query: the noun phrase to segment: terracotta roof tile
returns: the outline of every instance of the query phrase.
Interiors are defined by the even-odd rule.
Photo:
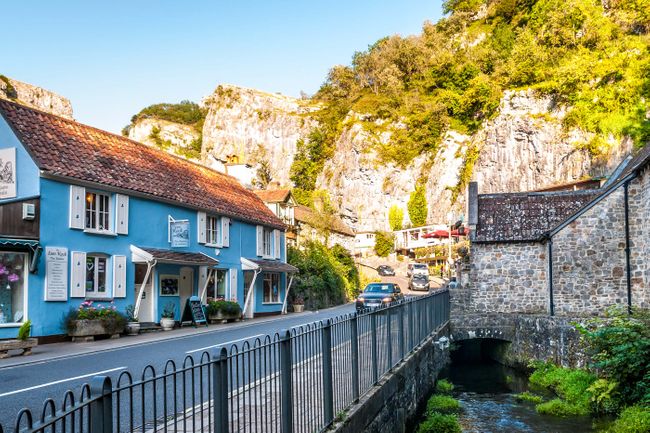
[[[188,207],[210,211],[237,219],[284,229],[286,227],[254,193],[246,189],[233,178],[208,168],[157,150],[130,139],[8,101],[0,100],[0,112],[15,132],[41,170],[56,177],[70,178],[135,192]]]
[[[290,189],[279,189],[275,190],[257,190],[253,191],[259,198],[265,202],[270,203],[284,202],[288,197],[290,193]]]

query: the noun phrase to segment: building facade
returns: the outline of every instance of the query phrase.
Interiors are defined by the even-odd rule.
[[[19,325],[31,319],[33,336],[63,335],[62,320],[66,313],[88,300],[123,312],[128,305],[134,305],[140,322],[159,322],[164,307],[173,305],[177,322],[188,297],[197,295],[205,302],[219,297],[239,302],[246,315],[281,313],[290,273],[297,270],[285,263],[285,225],[252,193],[244,188],[233,178],[122,137],[10,102],[0,100],[0,287],[0,338],[15,338]]]

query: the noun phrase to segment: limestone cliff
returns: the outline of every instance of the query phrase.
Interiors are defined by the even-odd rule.
[[[71,104],[69,100],[55,93],[45,89],[0,75],[0,98],[14,101],[40,110],[71,119],[73,118],[73,112]]]
[[[172,154],[186,154],[196,140],[200,140],[201,135],[192,125],[186,125],[155,118],[144,118],[139,120],[128,129],[128,137],[136,141],[152,146],[157,146],[162,148]]]

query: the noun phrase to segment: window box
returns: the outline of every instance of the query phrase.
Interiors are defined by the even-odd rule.
[[[67,328],[68,334],[72,339],[73,342],[82,342],[93,341],[95,336],[102,335],[108,335],[112,338],[119,338],[120,334],[124,331],[125,325],[124,319],[118,318],[105,318],[101,319],[94,319],[90,320],[86,319],[82,320],[69,320]]]

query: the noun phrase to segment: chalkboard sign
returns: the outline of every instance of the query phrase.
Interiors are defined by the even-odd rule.
[[[198,296],[191,296],[186,302],[182,317],[181,322],[192,322],[195,326],[199,324],[203,324],[208,325],[203,307],[200,300]]]

